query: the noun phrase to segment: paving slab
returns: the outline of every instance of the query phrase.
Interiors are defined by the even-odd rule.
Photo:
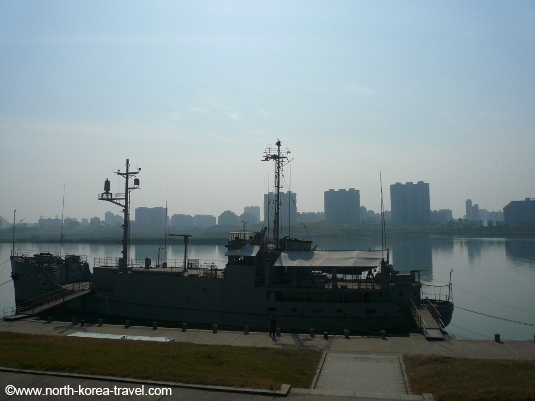
[[[380,396],[389,398],[403,394],[408,394],[407,388],[401,366],[401,362],[398,355],[374,354],[353,354],[329,352],[326,357],[318,380],[314,389],[316,393],[328,393],[343,396],[367,395]]]
[[[348,339],[337,337],[330,346],[330,350],[334,352],[388,353],[401,354],[438,355],[457,357],[463,357],[489,359],[507,359],[530,360],[535,359],[535,341],[508,341],[496,342],[492,340],[465,340],[451,339],[447,341],[427,341],[422,334],[412,334],[406,337],[388,337],[384,339],[377,337],[352,337]]]

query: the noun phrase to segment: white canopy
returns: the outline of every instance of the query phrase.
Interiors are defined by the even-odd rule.
[[[341,270],[348,270],[348,268],[357,268],[362,271],[371,269],[379,266],[383,257],[383,251],[287,251],[282,253],[273,266],[297,267],[314,268],[321,270],[327,268]]]

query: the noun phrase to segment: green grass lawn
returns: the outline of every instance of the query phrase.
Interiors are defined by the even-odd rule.
[[[478,359],[435,356],[403,355],[411,390],[414,394],[432,393],[436,401],[447,401],[520,401],[535,400],[535,361]]]
[[[321,351],[312,350],[279,349],[210,345],[202,345],[187,343],[152,343],[141,341],[116,340],[35,335],[0,332],[0,366],[27,369],[81,373],[187,383],[270,389],[278,389],[284,383],[297,387],[309,388],[321,357]]]

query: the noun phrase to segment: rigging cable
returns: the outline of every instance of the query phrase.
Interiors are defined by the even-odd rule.
[[[482,296],[470,291],[458,286],[457,284],[453,284],[453,287],[474,296],[499,305],[506,307],[524,312],[533,313],[535,313],[535,311],[519,307],[506,304],[502,303],[486,297]]]
[[[0,283],[0,286],[2,286],[9,283],[13,281],[14,280],[10,279],[9,280],[2,283]]]
[[[487,338],[488,336],[481,333],[470,330],[458,325],[451,323],[447,326],[449,327],[450,326],[456,327],[456,328],[467,332],[481,337],[483,338]]]
[[[297,205],[296,202],[296,197],[292,197],[291,195],[291,191],[289,191],[289,207],[288,212],[290,216],[290,201],[294,204],[297,217],[305,230],[308,237],[310,237],[310,233],[307,226],[304,221],[301,215],[298,211]],[[287,184],[284,176],[283,174],[283,179],[286,184]],[[291,176],[290,178],[290,186],[291,184]],[[291,161],[287,163],[289,163],[292,161],[290,160]],[[290,171],[291,173],[291,168]]]
[[[527,322],[518,321],[501,317],[488,314],[460,307],[456,305],[455,304],[455,308],[458,309],[469,312],[477,314],[496,319],[518,324],[529,326],[535,326],[535,324]]]

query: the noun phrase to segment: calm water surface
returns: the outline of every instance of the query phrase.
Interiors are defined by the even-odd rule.
[[[532,340],[535,333],[535,239],[515,239],[495,238],[489,239],[445,238],[389,239],[392,261],[396,269],[403,272],[412,269],[421,269],[423,280],[448,282],[452,269],[453,297],[456,307],[448,331],[458,337],[470,339],[493,338],[495,333],[499,333],[505,339]],[[14,293],[10,273],[9,258],[12,246],[3,242],[0,246],[0,311],[14,306]],[[63,244],[63,254],[68,253],[86,255],[91,267],[95,258],[120,256],[121,245],[75,243]],[[156,263],[159,255],[161,261],[165,258],[182,260],[183,256],[183,246],[178,244],[168,245],[166,250],[157,245],[132,245],[130,257],[142,259],[149,257]],[[193,238],[188,250],[189,257],[224,266],[226,248],[221,245],[195,245]],[[376,240],[343,241],[326,239],[317,241],[320,248],[332,250],[365,249],[369,247],[381,248]],[[36,252],[59,252],[60,244],[18,244],[18,249]]]

